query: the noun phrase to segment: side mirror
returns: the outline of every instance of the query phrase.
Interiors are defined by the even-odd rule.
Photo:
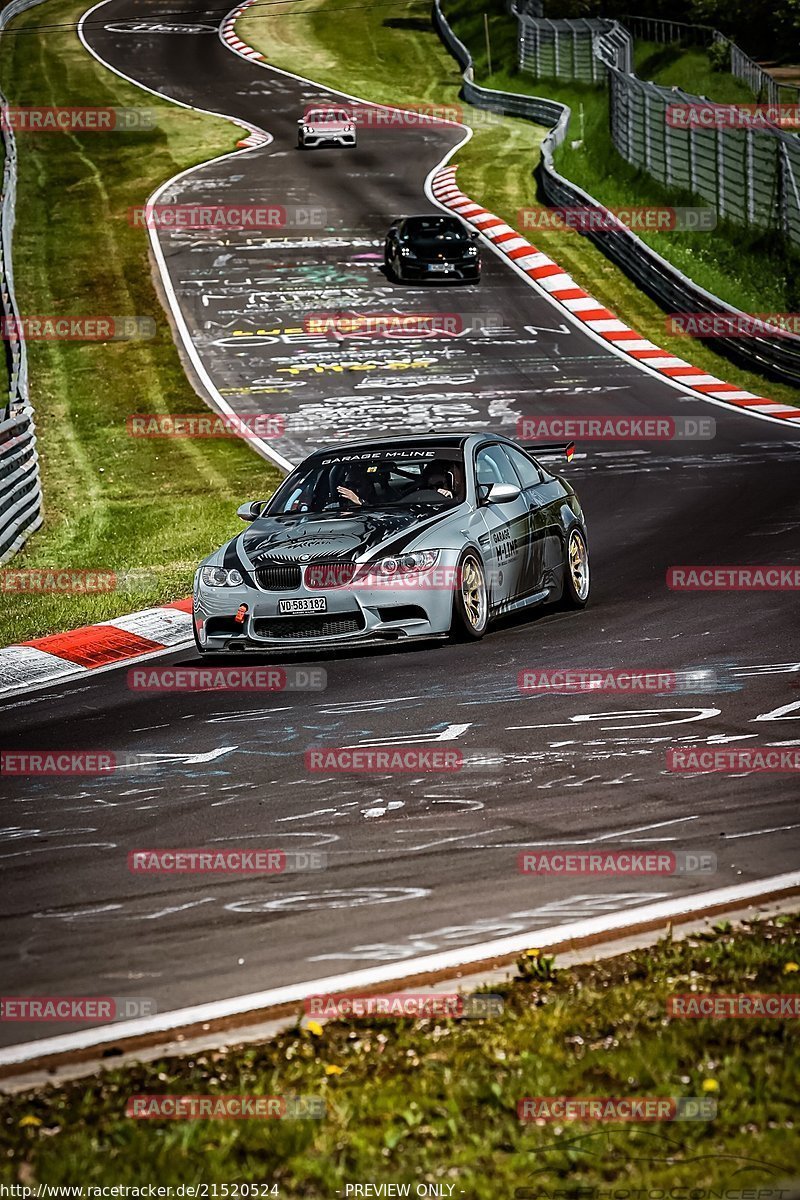
[[[268,501],[257,501],[247,502],[239,506],[237,510],[237,515],[241,520],[249,522],[257,519],[261,514]]]
[[[488,503],[497,503],[501,504],[513,502],[521,496],[521,489],[516,485],[504,483],[500,483],[491,485],[486,499]]]
[[[296,121],[298,125],[304,125],[306,122],[305,118],[300,118]]]

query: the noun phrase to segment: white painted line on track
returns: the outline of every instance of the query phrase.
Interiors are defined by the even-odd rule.
[[[382,985],[411,977],[456,972],[465,966],[516,956],[534,945],[541,950],[571,942],[598,940],[646,925],[655,925],[698,916],[711,909],[719,909],[800,889],[800,870],[792,873],[648,904],[619,913],[607,914],[388,964],[220,1000],[124,1022],[92,1028],[0,1049],[0,1067],[10,1067],[54,1056],[66,1056],[131,1039],[156,1035],[303,1002],[310,995],[347,993],[372,985]]]

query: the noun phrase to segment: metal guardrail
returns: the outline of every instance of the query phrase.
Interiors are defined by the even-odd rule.
[[[534,173],[547,204],[561,208],[587,208],[606,215],[609,211],[588,193],[559,174],[554,163],[554,152],[567,138],[571,113],[569,107],[553,100],[491,90],[475,84],[472,58],[469,51],[453,31],[442,12],[441,0],[433,0],[433,21],[439,35],[463,69],[463,97],[477,107],[524,118],[551,128],[541,145],[541,160]],[[628,229],[621,226],[620,231],[606,232],[590,229],[583,233],[668,313],[723,313],[740,319],[748,316],[692,281]],[[714,348],[741,365],[794,385],[800,384],[800,337],[791,335],[777,338],[751,338],[721,337],[707,340]],[[512,4],[511,14],[518,15]]]
[[[519,62],[521,69],[534,76],[599,84],[605,81],[603,65],[594,52],[595,39],[610,28],[612,22],[598,18],[566,20],[535,17],[526,8],[526,14],[532,18],[519,25]]]
[[[0,564],[9,560],[42,522],[42,497],[33,411],[29,401],[26,346],[20,331],[20,315],[15,296],[12,256],[12,241],[15,218],[17,170],[17,149],[13,131],[4,120],[1,133],[4,156],[2,194],[0,205],[0,314],[3,320],[4,346],[8,377],[8,392],[0,404]],[[0,34],[11,19],[45,0],[13,0],[0,13]],[[0,90],[0,107],[5,110],[9,102]]]

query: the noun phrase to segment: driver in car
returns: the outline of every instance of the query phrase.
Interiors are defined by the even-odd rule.
[[[376,501],[376,495],[373,481],[367,473],[366,467],[362,463],[348,467],[336,489],[341,507],[350,504],[360,507],[367,505],[374,505]]]
[[[463,498],[463,479],[458,464],[447,462],[443,460],[436,460],[426,467],[422,475],[422,488],[438,491],[445,499],[460,502]]]

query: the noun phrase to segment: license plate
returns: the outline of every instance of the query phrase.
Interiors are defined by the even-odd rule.
[[[315,613],[327,611],[327,599],[323,597],[309,598],[283,599],[278,601],[278,614]]]
[[[448,264],[444,263],[437,263],[428,265],[428,270],[434,272],[445,272],[450,269]]]

